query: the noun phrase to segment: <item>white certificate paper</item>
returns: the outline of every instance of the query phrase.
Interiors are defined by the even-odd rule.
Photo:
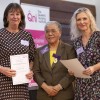
[[[28,83],[30,81],[26,78],[26,74],[29,73],[30,69],[29,67],[29,63],[28,54],[22,54],[18,55],[12,55],[10,56],[11,68],[12,69],[16,71],[16,76],[14,77],[12,77],[13,83],[13,85],[24,84],[24,83]]]
[[[63,65],[69,70],[73,72],[74,72],[74,76],[81,78],[92,78],[90,76],[83,74],[83,72],[85,69],[76,57],[75,59],[65,60],[60,60]]]

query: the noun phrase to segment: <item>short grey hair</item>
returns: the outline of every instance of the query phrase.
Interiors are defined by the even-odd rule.
[[[50,25],[56,25],[61,33],[62,33],[62,28],[60,23],[56,21],[50,21],[48,22],[47,22],[44,28],[45,32],[46,30],[46,28]]]
[[[95,19],[91,12],[88,8],[83,7],[78,9],[74,12],[74,13],[71,19],[70,28],[71,40],[73,40],[77,38],[82,35],[82,34],[78,28],[77,27],[76,22],[76,18],[77,14],[82,13],[80,12],[84,12],[88,15],[91,22],[91,24],[90,28],[92,32],[97,31],[99,31],[99,29],[97,28]]]

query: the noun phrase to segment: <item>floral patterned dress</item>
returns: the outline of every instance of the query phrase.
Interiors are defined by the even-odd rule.
[[[77,38],[74,42],[74,46],[76,50],[77,54],[77,57],[83,66],[86,68],[90,66],[94,65],[100,62],[100,32],[98,31],[97,31],[93,33],[88,42],[86,46],[84,47],[82,43],[82,37]],[[89,79],[77,78],[76,77],[75,86],[75,99],[73,100],[100,100],[100,70],[95,72],[90,76],[93,77]]]

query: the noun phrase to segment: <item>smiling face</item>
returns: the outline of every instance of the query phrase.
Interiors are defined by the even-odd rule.
[[[10,10],[8,13],[7,19],[8,23],[8,26],[14,26],[18,27],[21,21],[21,14],[19,10]]]
[[[51,46],[53,44],[54,45],[58,43],[61,36],[61,32],[56,24],[49,24],[46,28],[45,33],[46,31],[45,35],[46,39]]]
[[[80,31],[86,31],[90,30],[90,25],[91,23],[89,17],[85,12],[80,12],[82,13],[77,14],[76,18],[76,22],[77,26]]]

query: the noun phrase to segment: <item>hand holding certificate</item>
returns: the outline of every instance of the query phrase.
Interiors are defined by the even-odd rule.
[[[13,79],[13,85],[22,84],[27,83],[30,81],[26,78],[26,74],[30,72],[29,64],[28,55],[29,54],[22,54],[18,55],[14,55],[10,56],[11,68],[11,69],[16,70],[16,76],[11,78]]]
[[[83,74],[83,72],[85,69],[82,65],[78,60],[76,57],[75,59],[65,60],[60,60],[63,65],[69,70],[73,72],[74,72],[74,76],[81,78],[92,78],[90,76]]]

